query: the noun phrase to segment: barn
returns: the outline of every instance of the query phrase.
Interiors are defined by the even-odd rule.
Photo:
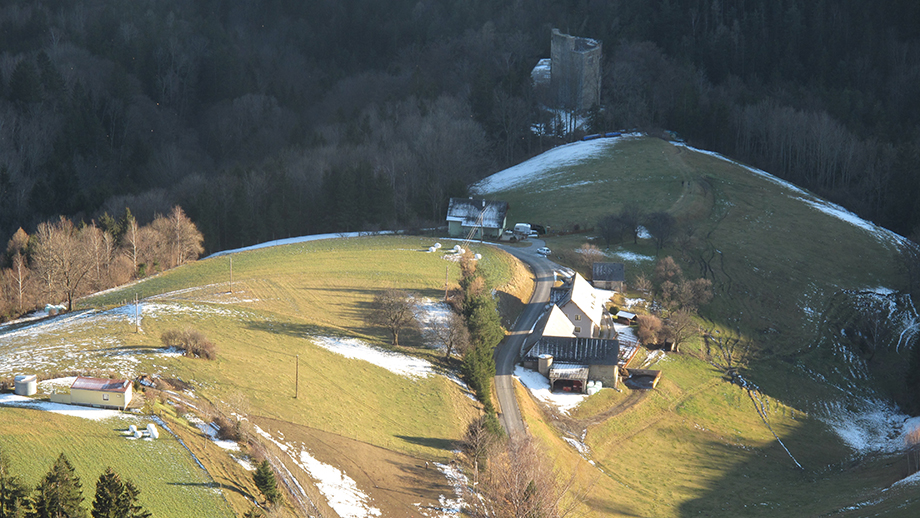
[[[448,224],[448,232],[451,237],[461,237],[473,239],[490,238],[500,238],[507,225],[508,202],[468,198],[450,198],[446,219]]]
[[[132,384],[130,380],[108,379],[85,377],[76,377],[71,387],[70,395],[53,394],[51,400],[56,402],[87,406],[125,410],[132,399]]]
[[[625,275],[625,265],[621,263],[595,262],[592,266],[592,283],[595,288],[613,290],[620,292],[624,291]]]
[[[605,386],[616,387],[619,380],[618,365],[620,348],[617,340],[588,338],[544,336],[540,338],[526,354],[523,360],[524,367],[536,370],[550,379],[552,390],[563,390],[586,393],[588,380],[601,380]]]

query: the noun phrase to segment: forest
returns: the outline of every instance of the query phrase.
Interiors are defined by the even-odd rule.
[[[602,103],[592,111],[586,132],[636,128],[654,135],[669,130],[696,146],[719,151],[805,187],[905,236],[920,225],[920,174],[920,32],[920,3],[908,0],[873,3],[851,0],[571,0],[567,1],[343,0],[201,0],[197,1],[9,0],[0,7],[0,235],[12,236],[20,227],[32,235],[41,223],[63,217],[86,224],[133,215],[141,227],[180,205],[202,233],[206,252],[307,233],[421,227],[442,221],[449,196],[465,196],[469,183],[580,135],[533,134],[531,127],[546,120],[529,77],[538,59],[549,56],[550,29],[598,39],[604,46]]]

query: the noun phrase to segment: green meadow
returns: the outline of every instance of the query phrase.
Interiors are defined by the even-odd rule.
[[[814,206],[822,201],[814,195],[755,174],[739,165],[655,138],[621,139],[601,153],[579,163],[547,168],[513,187],[482,194],[509,202],[509,221],[530,221],[551,227],[545,240],[557,259],[589,276],[589,270],[573,251],[592,241],[613,260],[627,264],[627,285],[641,275],[652,277],[655,257],[673,256],[690,278],[705,276],[713,281],[714,302],[702,309],[698,324],[701,335],[682,347],[683,354],[668,354],[648,367],[665,373],[656,390],[645,392],[604,389],[567,416],[550,417],[534,405],[527,419],[559,469],[579,481],[569,492],[581,512],[630,516],[821,516],[827,514],[913,516],[920,506],[909,485],[889,487],[907,474],[903,455],[854,451],[828,424],[828,402],[848,401],[855,416],[867,400],[890,398],[904,357],[894,352],[906,309],[901,306],[886,321],[893,328],[875,360],[867,364],[854,345],[841,338],[841,330],[859,320],[859,293],[878,288],[898,289],[905,283],[898,262],[895,238],[881,231],[863,229]],[[618,212],[631,203],[646,212],[667,211],[679,222],[673,239],[659,252],[649,238],[606,245],[592,228],[602,216]],[[733,352],[732,364],[756,389],[750,393],[724,376],[727,363],[720,342]],[[589,452],[581,457],[562,437],[583,441]],[[633,364],[642,364],[648,351],[640,351]],[[641,292],[628,292],[627,297],[648,297]],[[894,300],[869,293],[880,301]]]
[[[647,211],[669,211],[680,223],[679,233],[660,253],[648,239],[612,245],[605,253],[627,263],[627,283],[652,272],[655,256],[673,255],[689,276],[711,278],[715,297],[697,321],[701,333],[675,354],[658,355],[642,349],[633,362],[664,371],[662,382],[650,392],[604,389],[566,416],[542,407],[521,389],[519,398],[528,426],[558,470],[560,486],[569,486],[563,502],[580,514],[603,516],[793,516],[852,515],[914,516],[920,509],[915,486],[896,484],[907,473],[898,454],[856,452],[829,426],[829,403],[846,400],[855,416],[865,398],[887,399],[897,386],[882,374],[896,372],[900,355],[890,338],[868,365],[840,331],[860,319],[860,292],[877,288],[898,289],[902,283],[893,240],[816,209],[817,198],[717,158],[650,137],[619,141],[597,157],[534,176],[528,184],[487,196],[510,201],[509,223],[526,220],[552,227],[546,241],[556,259],[587,274],[574,251],[593,238],[596,220],[633,202]],[[458,366],[425,346],[419,333],[405,333],[398,348],[389,347],[387,333],[363,323],[376,292],[397,287],[437,301],[459,277],[459,265],[427,250],[436,239],[404,236],[367,236],[291,244],[206,259],[80,302],[85,313],[3,334],[0,349],[10,357],[26,358],[46,373],[92,368],[132,375],[151,373],[189,385],[175,396],[195,405],[248,416],[248,427],[260,426],[291,451],[308,447],[316,458],[346,470],[388,516],[412,516],[418,501],[434,506],[453,490],[425,462],[450,460],[467,424],[480,410],[464,388],[448,377]],[[0,408],[0,436],[0,444],[14,452],[32,444],[38,455],[19,457],[13,465],[32,485],[65,446],[85,482],[99,474],[103,449],[138,446],[120,437],[115,425],[55,416],[46,421],[66,420],[83,438],[62,437],[35,411]],[[146,495],[161,495],[178,516],[245,512],[254,496],[249,473],[167,406],[157,406],[223,489],[218,494],[203,471],[192,469],[181,476],[206,480],[140,487]],[[474,245],[500,296],[506,324],[510,324],[532,288],[532,279],[511,256],[487,245]],[[433,375],[410,377],[325,349],[319,344],[352,339],[430,362]],[[216,361],[184,358],[164,351],[159,336],[168,329],[199,329],[219,347]],[[147,467],[156,470],[156,462],[115,448],[119,471],[141,483]],[[732,365],[756,388],[750,392],[726,380],[725,349],[732,349]],[[315,500],[320,501],[311,480],[275,446],[269,445]],[[216,497],[182,504],[190,487]],[[16,375],[25,363],[0,363],[0,376]],[[140,332],[135,332],[132,299],[140,297]],[[174,464],[195,466],[183,448]],[[583,442],[587,449],[582,455],[562,438]],[[297,508],[286,508],[281,514],[299,515]]]
[[[399,482],[398,467],[409,462],[448,461],[467,424],[480,410],[467,391],[455,381],[457,364],[428,348],[419,332],[406,332],[396,353],[428,360],[432,373],[426,376],[405,376],[360,359],[350,359],[315,344],[353,338],[389,351],[388,334],[363,322],[376,291],[396,287],[436,301],[444,297],[445,277],[454,285],[459,277],[459,265],[441,252],[427,253],[434,239],[390,236],[323,240],[234,254],[232,291],[228,256],[202,260],[137,283],[81,301],[81,309],[96,309],[65,325],[47,321],[46,331],[11,337],[3,346],[18,351],[30,349],[49,373],[107,366],[125,376],[154,373],[165,379],[182,380],[192,388],[178,396],[197,408],[215,408],[248,416],[251,423],[278,423],[291,434],[329,434],[350,444],[344,448],[372,447],[399,459],[381,463],[391,485]],[[516,291],[530,289],[530,279],[508,255],[488,246],[471,245],[471,250],[484,254],[480,263],[509,300]],[[218,348],[218,358],[212,362],[165,353],[159,337],[165,330],[190,328],[202,331]],[[246,487],[249,473],[232,463],[221,472],[225,486]],[[237,512],[246,511],[245,488],[237,492],[224,490]],[[87,448],[102,448],[90,441],[75,448],[75,456],[94,456]],[[140,330],[135,333],[134,294],[140,298]],[[342,445],[316,453],[335,458]],[[37,411],[23,425],[38,426]],[[13,448],[24,445],[13,434],[8,440]],[[44,452],[44,458],[57,455],[57,446]],[[0,435],[7,437],[5,421],[0,421]],[[43,468],[40,461],[29,468],[30,473]],[[191,508],[182,507],[181,515],[192,515]],[[51,350],[43,352],[43,338]],[[435,503],[439,495],[427,495]]]
[[[128,438],[127,429],[132,423],[143,429],[151,419],[128,416],[97,421],[26,408],[0,407],[0,447],[9,458],[12,472],[31,489],[38,484],[60,453],[64,453],[74,466],[83,488],[84,505],[91,509],[97,479],[110,466],[124,478],[132,480],[140,490],[139,503],[154,516],[164,517],[199,516],[229,517],[234,515],[214,481],[197,465],[184,446],[161,427],[159,440]]]

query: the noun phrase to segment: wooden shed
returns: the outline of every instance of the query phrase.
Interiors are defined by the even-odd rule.
[[[636,314],[629,312],[620,310],[615,314],[616,318],[619,323],[627,325],[638,325],[638,319]]]

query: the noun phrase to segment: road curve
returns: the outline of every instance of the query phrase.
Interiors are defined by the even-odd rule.
[[[525,427],[516,401],[512,375],[516,364],[520,358],[524,343],[534,325],[544,311],[554,279],[554,263],[536,253],[536,249],[545,245],[541,240],[532,240],[531,246],[527,248],[502,246],[502,248],[529,266],[534,274],[536,281],[534,291],[530,300],[525,306],[512,331],[497,347],[495,353],[496,373],[495,382],[500,411],[499,417],[507,433],[513,437],[524,433]]]

